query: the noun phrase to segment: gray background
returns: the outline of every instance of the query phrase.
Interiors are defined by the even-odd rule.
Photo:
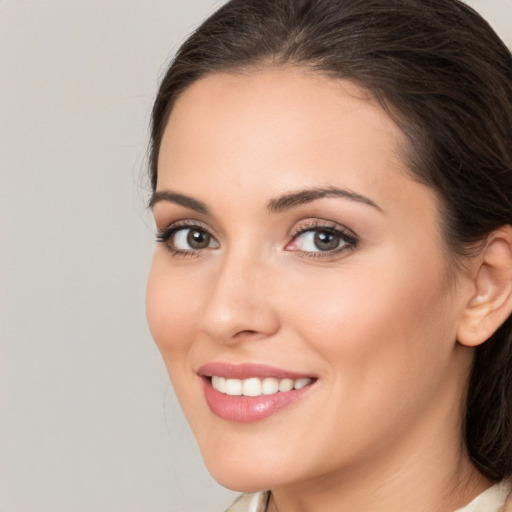
[[[149,113],[156,86],[172,51],[193,27],[223,1],[205,0],[87,0],[0,0],[0,409],[0,512],[193,512],[223,510],[235,496],[216,485],[204,470],[197,450],[172,393],[165,370],[146,327],[144,307],[145,280],[151,257],[153,230],[151,219],[144,206],[148,188],[143,178]],[[470,3],[482,12],[511,47],[512,43],[512,0],[474,0]]]

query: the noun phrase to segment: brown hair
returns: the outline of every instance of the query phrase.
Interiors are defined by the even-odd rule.
[[[181,47],[162,81],[153,109],[150,154],[150,174],[153,191],[157,182],[157,160],[163,133],[175,100],[188,87],[203,76],[218,71],[234,71],[264,65],[297,65],[338,78],[351,80],[372,93],[402,129],[410,142],[406,157],[413,178],[435,189],[441,199],[445,240],[455,256],[462,257],[479,241],[501,226],[512,223],[512,55],[487,22],[465,4],[455,0],[231,0],[204,22]],[[473,462],[485,476],[496,481],[512,473],[512,333],[510,317],[488,341],[477,349],[467,395],[465,430],[466,445]]]

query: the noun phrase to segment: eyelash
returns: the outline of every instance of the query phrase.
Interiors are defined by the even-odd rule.
[[[338,237],[344,243],[341,247],[327,251],[305,251],[297,250],[293,251],[301,254],[301,256],[314,259],[317,258],[331,258],[343,252],[355,249],[359,245],[359,240],[355,234],[346,228],[337,224],[318,221],[314,221],[300,225],[291,235],[286,245],[288,246],[304,234],[309,232],[324,233]]]
[[[300,253],[302,257],[313,258],[327,258],[335,256],[342,252],[355,249],[359,243],[357,236],[346,228],[336,224],[317,221],[299,225],[290,236],[285,245],[287,247],[294,242],[301,236],[306,233],[313,232],[330,234],[337,237],[344,243],[341,247],[327,251],[307,251],[297,250],[289,251]],[[218,243],[207,227],[196,221],[179,221],[156,233],[156,242],[165,244],[167,249],[176,257],[197,257],[208,248],[196,250],[192,249],[186,250],[175,248],[170,242],[171,238],[178,232],[185,229],[196,230],[204,233],[208,235],[218,244]]]
[[[156,233],[156,242],[165,244],[166,248],[171,252],[172,256],[190,258],[199,256],[201,251],[192,249],[188,250],[176,249],[170,242],[171,238],[179,231],[186,229],[199,231],[209,235],[212,239],[216,241],[214,237],[210,233],[207,227],[196,221],[177,221],[163,230]]]

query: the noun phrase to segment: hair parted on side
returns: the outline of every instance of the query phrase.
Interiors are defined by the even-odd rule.
[[[196,81],[211,73],[245,71],[255,67],[290,65],[303,67],[339,79],[351,80],[372,94],[401,128],[409,142],[404,157],[414,179],[431,187],[437,192],[442,204],[444,238],[454,257],[463,258],[475,244],[503,225],[512,224],[512,54],[484,19],[460,0],[230,0],[205,21],[182,45],[163,79],[153,108],[149,162],[152,188],[156,189],[160,143],[173,106],[180,94]],[[510,317],[487,342],[478,347],[466,398],[465,441],[471,460],[486,477],[496,481],[512,474],[512,321]]]

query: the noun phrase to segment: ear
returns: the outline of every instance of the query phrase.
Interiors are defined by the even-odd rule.
[[[457,339],[462,345],[474,347],[481,344],[490,338],[495,331],[502,325],[512,312],[512,227],[507,225],[492,233],[489,237],[483,249],[475,259],[476,270],[473,275],[473,293],[464,310],[457,332]]]

